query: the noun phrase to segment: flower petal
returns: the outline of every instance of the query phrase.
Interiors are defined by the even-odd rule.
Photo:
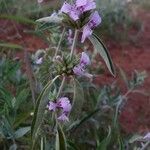
[[[76,0],[76,6],[79,7],[83,6],[87,4],[87,0]]]
[[[74,67],[73,70],[74,74],[79,76],[83,76],[85,71],[83,67],[80,65],[78,65]]]
[[[90,27],[90,26],[87,25],[83,27],[83,31],[81,41],[81,43],[83,43],[87,37],[91,35],[93,31]]]
[[[57,107],[57,103],[53,102],[50,101],[48,105],[48,109],[51,111],[55,111]]]
[[[92,15],[90,21],[90,27],[94,27],[98,26],[101,22],[101,18],[98,12],[99,11],[95,11]]]
[[[69,3],[65,2],[64,3],[60,11],[65,13],[69,13],[72,7]]]
[[[88,55],[84,52],[82,52],[80,62],[81,65],[86,66],[90,64],[90,59]]]
[[[71,10],[69,14],[70,17],[75,21],[79,19],[79,14],[77,10]]]
[[[63,109],[63,112],[70,112],[71,108],[71,104],[69,99],[66,97],[62,97],[58,100],[57,105],[57,106]]]
[[[57,119],[64,122],[67,121],[69,121],[69,119],[65,113],[62,113]]]

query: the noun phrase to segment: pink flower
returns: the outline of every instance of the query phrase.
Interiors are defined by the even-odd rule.
[[[62,113],[57,119],[60,121],[66,122],[64,121],[69,121],[69,119],[65,113]]]
[[[70,112],[71,108],[71,105],[69,99],[66,97],[62,97],[58,100],[57,105],[57,106],[63,109],[63,112]]]
[[[72,5],[66,2],[65,1],[60,11],[69,15],[70,17],[71,18],[75,21],[79,19],[81,14],[85,12],[96,8],[96,2],[95,4],[94,0],[78,0],[75,2],[76,3]]]
[[[70,5],[69,3],[65,2],[64,3],[60,11],[61,12],[68,14],[70,17],[71,18],[75,21],[79,19],[80,12],[78,11],[75,5]]]
[[[101,22],[101,18],[96,10],[91,16],[90,20],[83,28],[83,32],[81,40],[82,44],[85,40],[85,39],[91,35],[92,35],[93,31],[94,28],[98,26]]]
[[[51,111],[61,110],[59,111],[60,117],[59,115],[58,120],[63,121],[69,121],[68,116],[68,115],[71,110],[71,105],[70,100],[66,97],[62,97],[58,99],[57,102],[52,102],[50,101],[48,105],[48,109]]]
[[[90,60],[89,56],[84,52],[82,52],[80,60],[80,63],[73,68],[74,75],[75,74],[78,76],[84,76],[90,78],[92,78],[94,76],[86,72],[85,68],[91,63]]]
[[[50,101],[48,105],[48,109],[51,111],[55,111],[57,107],[57,103],[53,102]]]
[[[84,52],[82,52],[80,60],[80,64],[86,66],[90,64],[90,59],[88,55]]]
[[[94,0],[77,0],[76,2],[76,6],[81,12],[85,12],[96,8],[96,4]]]
[[[148,132],[143,138],[144,140],[149,141],[150,141],[150,132]]]
[[[85,72],[84,66],[83,68],[81,65],[78,65],[74,67],[73,70],[74,74],[76,74],[78,76],[84,76]]]

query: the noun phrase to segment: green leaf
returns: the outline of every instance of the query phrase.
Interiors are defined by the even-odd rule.
[[[56,145],[55,150],[67,150],[67,147],[65,135],[60,125],[58,123],[57,130],[56,137],[56,141],[55,145],[56,143],[55,147]]]
[[[82,110],[82,108],[84,101],[84,92],[82,87],[78,80],[74,78],[73,81],[74,81],[73,85],[74,83],[74,93],[72,105],[72,109],[70,115],[72,121],[78,119],[78,117],[79,117]]]
[[[21,92],[17,95],[15,104],[14,105],[15,110],[17,110],[22,103],[26,100],[29,95],[29,90],[27,89],[22,89],[24,90],[20,91]]]
[[[19,45],[11,43],[0,43],[0,47],[14,49],[19,49],[19,50],[23,49],[23,47]]]
[[[52,23],[57,23],[58,24],[62,23],[62,20],[63,18],[56,14],[56,15],[51,16],[47,17],[46,17],[41,18],[35,21],[39,22]]]
[[[9,149],[10,150],[17,150],[17,144],[14,144],[10,146]]]
[[[47,83],[47,84],[44,88],[39,97],[37,101],[34,113],[34,117],[32,123],[31,129],[31,133],[33,140],[34,140],[36,139],[39,129],[42,123],[44,117],[43,116],[46,106],[49,100],[48,98],[49,94],[49,93],[51,90],[51,88],[56,80],[59,76],[56,76],[53,80]],[[33,141],[34,144],[35,141],[34,141]]]
[[[107,49],[101,40],[97,35],[93,34],[89,37],[89,39],[93,45],[94,47],[101,56],[103,59],[107,67],[112,75],[115,76],[115,71],[114,66],[109,53]]]
[[[24,128],[19,128],[14,134],[15,139],[22,137],[28,132],[31,130],[31,127],[22,127]]]
[[[80,127],[80,126],[92,117],[101,110],[99,109],[97,109],[95,110],[90,113],[86,115],[82,118],[80,120],[76,121],[72,124],[71,124],[67,130],[68,131],[73,130],[73,131]]]
[[[4,15],[0,15],[0,18],[4,19],[8,19],[13,20],[20,23],[33,25],[36,23],[34,21],[30,19],[25,17],[26,16],[20,16],[14,15],[2,14]]]
[[[135,134],[137,135],[132,136],[129,140],[130,145],[131,144],[137,141],[141,141],[143,138],[143,136],[139,135]]]
[[[111,128],[109,127],[108,133],[107,137],[103,139],[101,143],[98,145],[97,150],[107,150],[107,147],[110,142],[111,138]]]

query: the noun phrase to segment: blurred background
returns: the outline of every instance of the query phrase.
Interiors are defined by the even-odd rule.
[[[115,78],[111,77],[104,65],[98,64],[102,67],[96,66],[98,72],[102,72],[101,75],[95,77],[94,81],[100,88],[107,84],[111,84],[115,81],[123,93],[126,89],[118,70],[120,67],[126,74],[131,79],[134,71],[146,71],[147,77],[143,85],[136,92],[131,94],[120,116],[120,120],[123,133],[127,134],[134,133],[147,133],[150,129],[150,76],[149,78],[150,70],[150,0],[97,0],[97,8],[102,17],[102,24],[96,29],[95,33],[100,36],[106,45],[111,55],[118,72]],[[23,88],[27,86],[23,72],[28,71],[25,66],[25,51],[22,50],[22,47],[26,49],[29,54],[35,53],[37,50],[49,47],[49,39],[47,39],[47,34],[45,34],[41,31],[36,29],[35,19],[36,20],[41,17],[48,16],[53,12],[60,9],[60,7],[64,1],[60,0],[14,0],[0,0],[0,78],[0,89],[9,82],[15,85],[6,87],[11,91],[15,92],[14,86],[24,89],[22,93],[24,95],[30,91]],[[4,102],[0,99],[0,106],[1,112],[6,111],[3,106]],[[87,41],[87,48],[91,46]],[[28,96],[27,94],[24,98],[25,100]],[[18,126],[17,122],[14,126]]]

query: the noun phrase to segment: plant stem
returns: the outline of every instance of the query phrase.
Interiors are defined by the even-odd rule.
[[[33,104],[34,108],[36,103],[35,96],[35,84],[33,78],[34,77],[31,66],[31,62],[30,64],[28,53],[26,48],[24,48],[24,53],[26,68],[27,76],[29,80],[29,83],[32,97]]]
[[[66,30],[64,26],[63,31],[62,33],[59,41],[55,52],[54,58],[57,56],[58,52],[60,49],[61,43],[65,33],[65,29]]]
[[[67,77],[63,76],[63,79],[60,86],[59,90],[57,94],[57,99],[59,97],[61,93],[64,86],[64,85],[66,78]]]
[[[150,143],[150,141],[149,141],[140,149],[142,150],[146,150],[146,147],[147,149]]]
[[[72,57],[76,46],[78,35],[78,30],[76,28],[75,33],[72,46],[70,54],[70,60]]]

